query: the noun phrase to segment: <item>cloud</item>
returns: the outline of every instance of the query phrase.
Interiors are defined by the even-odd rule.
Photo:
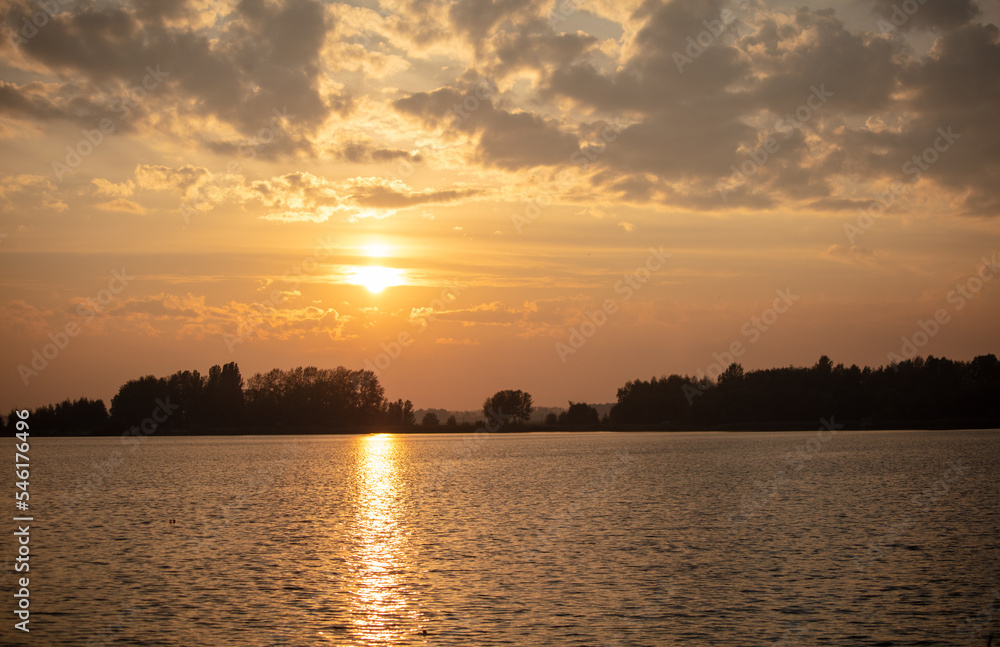
[[[247,137],[267,124],[276,108],[292,115],[290,127],[302,133],[311,132],[350,99],[321,91],[321,50],[332,27],[321,3],[315,0],[294,0],[280,3],[256,0],[236,3],[228,13],[213,15],[218,10],[205,3],[182,2],[160,3],[141,2],[132,6],[106,4],[72,3],[50,17],[47,25],[18,47],[25,59],[60,75],[74,77],[109,96],[143,82],[146,65],[161,70],[164,88],[150,92],[157,106],[174,110],[179,118],[212,116]],[[0,92],[0,107],[25,115],[35,109],[35,118],[73,117],[62,104],[46,98],[37,87],[14,87],[6,84]],[[36,10],[31,3],[7,3],[5,23],[18,26]],[[301,147],[301,138],[290,132],[285,135]],[[82,102],[87,119],[96,111]],[[77,84],[71,80],[62,86],[71,91]],[[281,150],[280,141],[271,148]],[[198,15],[206,19],[187,20]]]
[[[396,209],[423,204],[453,202],[478,195],[481,191],[477,189],[459,189],[415,191],[400,181],[374,177],[367,178],[353,178],[346,183],[350,193],[349,200],[356,204],[364,207]]]
[[[401,113],[415,117],[428,127],[438,129],[452,129],[472,137],[478,136],[477,153],[487,165],[510,170],[569,164],[572,156],[579,148],[576,136],[560,129],[558,123],[527,112],[514,112],[496,108],[488,95],[490,90],[482,85],[465,92],[449,87],[429,92],[416,93],[395,102],[394,106]]]
[[[101,120],[115,116],[110,110],[108,97],[97,95],[92,95],[87,87],[72,83],[45,83],[37,81],[21,84],[0,80],[0,114],[16,119],[46,123],[57,120],[64,120],[92,128],[97,128]],[[114,128],[120,132],[131,130],[132,124],[115,119]]]
[[[566,33],[555,33],[547,20],[538,19],[519,26],[515,29],[498,31],[488,43],[490,54],[496,61],[489,67],[497,78],[524,69],[546,74],[549,70],[567,65],[599,44],[599,39],[582,32]]]
[[[981,11],[973,0],[925,0],[916,6],[916,11],[912,10],[913,3],[900,0],[874,0],[873,12],[883,20],[878,24],[881,31],[891,32],[897,29],[905,31],[923,29],[946,30],[961,26],[971,21],[980,15]]]
[[[349,142],[335,152],[339,158],[349,162],[366,164],[387,162],[397,160],[404,160],[416,163],[422,162],[422,156],[418,153],[411,153],[407,151],[395,149],[381,148],[366,142]]]
[[[130,196],[134,192],[135,184],[131,180],[121,183],[114,183],[103,178],[92,178],[91,183],[96,187],[95,192],[98,195],[118,197],[123,197]]]
[[[836,244],[829,247],[825,252],[826,256],[842,262],[853,263],[870,263],[876,259],[876,254],[872,251],[866,248],[854,245],[847,246]]]
[[[0,211],[9,212],[27,212],[31,211],[52,212],[60,212],[68,210],[68,206],[58,194],[57,187],[47,178],[38,175],[22,174],[0,176]]]
[[[524,311],[517,308],[510,307],[501,302],[492,302],[461,309],[442,310],[435,313],[433,317],[437,320],[455,323],[460,323],[464,326],[484,325],[489,326],[511,326],[523,318]]]
[[[187,165],[177,168],[155,165],[138,165],[135,170],[135,179],[117,185],[103,178],[94,181],[99,194],[113,195],[119,192],[125,196],[132,186],[151,191],[170,191],[180,196],[184,204],[205,211],[229,203],[260,208],[260,218],[286,222],[324,222],[339,215],[346,220],[373,215],[384,217],[393,214],[397,210],[419,205],[452,203],[481,196],[484,190],[467,187],[417,190],[398,180],[375,177],[356,177],[336,182],[308,172],[298,171],[267,179],[255,180],[232,174],[217,175],[202,167]],[[125,201],[119,200],[113,203],[121,210],[125,210]],[[385,210],[376,215],[372,210]],[[128,203],[140,208],[136,203]]]
[[[122,198],[121,198],[96,205],[102,209],[112,211],[118,211],[140,215],[145,214],[145,209],[140,205],[135,202]]]
[[[868,209],[872,203],[872,199],[864,200],[858,200],[846,198],[825,198],[812,202],[807,206],[818,211],[851,211]]]
[[[965,1],[950,9],[935,8],[924,16],[944,31],[929,54],[920,58],[905,41],[872,33],[851,33],[832,10],[799,9],[791,13],[750,4],[742,14],[732,4],[713,0],[675,0],[669,3],[648,2],[635,14],[640,28],[626,49],[626,63],[608,72],[582,59],[555,69],[542,81],[542,96],[570,99],[581,108],[607,115],[637,115],[582,168],[595,186],[635,203],[659,202],[699,209],[769,209],[782,202],[801,203],[825,210],[852,207],[837,196],[845,186],[900,179],[902,165],[933,142],[937,128],[960,124],[970,135],[924,178],[966,196],[966,213],[992,216],[1000,205],[997,156],[987,151],[995,149],[996,135],[990,108],[1000,101],[991,79],[1000,65],[997,27],[969,21],[976,15],[975,6]],[[752,154],[767,161],[750,164],[751,173],[734,176],[733,168],[746,164]],[[726,11],[736,12],[724,31],[710,33],[709,25],[719,25]],[[761,158],[759,150],[771,139],[780,149]]]
[[[454,26],[468,37],[469,41],[475,44],[482,43],[487,35],[500,23],[505,19],[522,16],[532,11],[533,5],[539,6],[532,0],[459,0],[450,5],[449,16]]]
[[[48,326],[48,321],[56,312],[46,307],[28,303],[22,300],[13,300],[0,304],[0,328],[9,332],[25,334],[37,334]]]
[[[139,297],[118,298],[98,309],[90,300],[79,298],[72,299],[68,314],[85,319],[94,333],[115,333],[125,330],[140,331],[148,335],[169,335],[178,338],[204,339],[213,336],[231,335],[243,341],[260,340],[286,340],[321,335],[340,340],[343,327],[350,318],[341,315],[334,309],[314,306],[296,307],[278,307],[272,304],[250,303],[234,301],[218,305],[208,305],[205,295],[161,293]],[[50,316],[42,326],[56,325]]]
[[[557,199],[577,203],[599,200],[713,211],[774,209],[779,204],[817,211],[847,210],[901,175],[904,163],[933,143],[937,129],[952,127],[963,137],[920,181],[961,199],[963,215],[991,216],[1000,211],[1000,173],[993,114],[1000,99],[994,77],[1000,65],[1000,37],[972,0],[927,0],[894,33],[878,34],[875,17],[892,17],[895,0],[872,0],[871,30],[852,28],[831,9],[791,9],[722,0],[679,0],[572,7],[567,21],[551,19],[567,6],[530,0],[396,1],[377,10],[308,0],[252,0],[222,5],[205,0],[163,3],[141,2],[68,5],[22,45],[8,44],[4,60],[18,71],[17,82],[0,82],[0,118],[18,125],[65,120],[93,128],[124,91],[141,83],[147,64],[168,74],[120,128],[174,138],[178,154],[188,147],[240,160],[257,182],[206,171],[216,167],[204,159],[170,172],[153,160],[136,174],[134,191],[170,188],[198,210],[227,202],[262,207],[266,219],[292,221],[384,216],[399,208],[483,198],[496,186],[558,185]],[[420,173],[462,173],[453,185],[398,185],[393,167],[420,164]],[[308,160],[325,165],[296,165],[322,181],[295,186],[266,163]],[[388,165],[387,179],[351,178],[326,164]],[[732,173],[773,138],[779,148],[743,178]],[[4,4],[8,25],[37,8],[29,2]],[[930,51],[915,51],[911,31],[931,30],[936,40]],[[95,184],[99,195],[143,201],[110,184]],[[833,95],[815,108],[816,87]],[[516,179],[511,171],[539,171]]]
[[[135,184],[142,189],[155,190],[172,190],[185,197],[193,194],[210,179],[210,173],[207,169],[193,166],[189,164],[178,168],[174,168],[161,165],[152,165],[138,164],[134,170]]]
[[[446,345],[469,346],[477,346],[481,343],[477,340],[466,338],[456,339],[448,337],[449,338],[436,338],[434,341],[435,344]]]

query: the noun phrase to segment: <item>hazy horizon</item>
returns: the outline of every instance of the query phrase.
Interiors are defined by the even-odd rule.
[[[934,355],[963,361],[998,351],[996,261],[1000,189],[995,118],[1000,99],[1000,6],[971,0],[923,4],[906,14],[891,0],[816,0],[804,3],[684,0],[670,2],[343,3],[293,2],[63,4],[53,16],[34,3],[4,2],[0,98],[0,261],[3,271],[1,412],[81,397],[106,400],[128,379],[237,361],[243,374],[301,366],[375,368],[388,399],[409,398],[418,409],[477,410],[486,396],[500,389],[524,389],[539,406],[611,402],[623,382],[660,375],[708,373],[728,357],[749,369],[813,365],[822,354],[843,365],[880,366],[895,356]]]

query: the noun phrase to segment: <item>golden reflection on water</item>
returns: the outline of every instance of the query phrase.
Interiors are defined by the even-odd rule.
[[[416,610],[407,608],[405,580],[405,537],[401,522],[401,479],[398,462],[399,440],[386,433],[358,438],[356,481],[354,490],[356,494],[353,545],[348,566],[351,590],[351,632],[366,644],[394,644],[405,635],[412,635],[415,624],[410,618]]]

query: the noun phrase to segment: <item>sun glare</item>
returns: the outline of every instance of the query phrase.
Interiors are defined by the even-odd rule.
[[[349,276],[349,283],[362,286],[373,293],[382,292],[385,288],[400,285],[404,283],[403,273],[402,269],[377,266],[354,267]]]
[[[365,255],[372,257],[384,257],[388,255],[389,247],[382,243],[371,243],[363,246]]]

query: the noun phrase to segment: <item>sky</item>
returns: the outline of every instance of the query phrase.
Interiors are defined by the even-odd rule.
[[[524,389],[543,406],[610,402],[627,380],[675,374],[715,376],[733,360],[749,369],[812,365],[825,353],[836,363],[877,366],[923,354],[964,360],[999,351],[1000,288],[995,256],[1000,246],[1000,3],[983,0],[814,0],[792,4],[754,0],[434,0],[377,2],[148,0],[127,1],[2,2],[0,53],[0,411],[81,397],[110,399],[125,380],[236,361],[244,374],[305,365],[375,370],[390,399],[411,399],[416,406],[474,410],[497,389]]]

